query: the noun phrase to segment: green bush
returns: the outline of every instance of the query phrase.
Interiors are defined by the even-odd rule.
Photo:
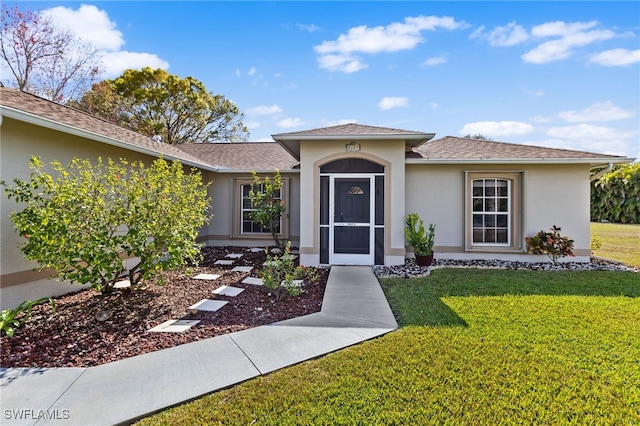
[[[640,224],[640,162],[635,163],[620,165],[591,183],[591,221],[598,222],[606,221],[616,223]]]
[[[286,210],[285,204],[281,197],[282,179],[278,169],[275,170],[273,179],[267,177],[260,179],[256,172],[252,171],[254,181],[251,185],[251,189],[246,199],[250,201],[251,205],[254,210],[250,213],[249,219],[253,220],[263,228],[269,230],[277,247],[284,249],[284,245],[280,240],[278,236],[280,231],[279,226],[282,215]]]
[[[303,287],[294,281],[297,280],[306,280],[309,282],[315,281],[317,277],[315,268],[306,268],[301,266],[297,266],[294,262],[294,257],[290,251],[290,242],[287,242],[284,252],[281,256],[276,256],[267,254],[267,260],[264,262],[261,274],[264,286],[268,289],[275,295],[276,299],[280,299],[285,293],[291,296],[298,296],[302,293]]]
[[[4,332],[9,338],[12,338],[14,334],[14,329],[20,327],[24,321],[28,318],[33,307],[38,304],[48,300],[52,306],[54,312],[55,312],[56,306],[55,301],[51,298],[45,298],[47,297],[36,300],[23,302],[15,308],[11,309],[4,309],[0,314],[0,331]]]
[[[45,165],[38,157],[32,157],[30,164],[32,172],[28,181],[14,179],[15,186],[5,186],[8,197],[26,205],[23,210],[11,212],[11,218],[25,242],[21,249],[26,258],[38,262],[41,269],[52,268],[59,279],[74,283],[89,284],[95,289],[104,293],[110,292],[117,281],[128,276],[132,286],[155,275],[159,271],[180,267],[188,259],[197,259],[201,249],[195,242],[200,228],[208,221],[209,198],[199,172],[185,173],[182,164],[175,160],[172,164],[160,158],[147,167],[141,162],[130,163],[122,159],[117,163],[110,159],[105,165],[100,158],[94,167],[88,160],[74,159],[66,168],[57,161],[51,163],[54,173],[44,172]],[[123,262],[123,257],[139,257],[139,263],[127,270]]]

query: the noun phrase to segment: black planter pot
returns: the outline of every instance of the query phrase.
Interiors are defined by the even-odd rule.
[[[432,264],[434,255],[432,254],[424,256],[420,256],[416,255],[416,263],[420,266],[429,266]]]

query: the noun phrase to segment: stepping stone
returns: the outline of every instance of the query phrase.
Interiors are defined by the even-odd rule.
[[[290,253],[295,255],[299,255],[299,250],[290,250]]]
[[[149,330],[149,332],[169,332],[180,333],[186,331],[193,326],[200,322],[199,320],[169,320]]]
[[[224,285],[214,290],[213,291],[214,294],[222,295],[232,297],[234,297],[238,295],[245,290],[240,288],[229,286]]]
[[[188,308],[189,311],[205,311],[214,312],[218,310],[228,303],[227,301],[214,300],[208,299],[204,299],[199,302],[193,305]]]
[[[119,289],[131,287],[131,284],[129,280],[123,280],[114,284],[113,288],[121,288]]]
[[[235,262],[232,260],[216,260],[218,261],[214,262],[214,265],[223,265],[228,266],[233,264]]]
[[[202,273],[193,277],[193,279],[206,280],[215,280],[219,278],[221,276],[218,274],[210,274]]]
[[[265,248],[263,247],[253,247],[248,250],[249,251],[253,253],[264,252]]]
[[[228,258],[237,259],[242,257],[243,255],[244,254],[232,253],[230,254],[228,254],[224,257]]]
[[[264,285],[263,281],[261,278],[253,277],[246,277],[242,282],[243,284],[260,285]]]
[[[235,272],[251,272],[253,269],[253,267],[251,266],[236,266],[230,271]]]

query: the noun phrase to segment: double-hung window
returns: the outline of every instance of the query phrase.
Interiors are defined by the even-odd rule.
[[[236,214],[234,216],[234,237],[249,237],[254,238],[271,237],[271,232],[269,228],[262,226],[254,220],[254,213],[256,209],[249,198],[249,194],[253,186],[253,179],[236,178],[235,181]],[[288,238],[287,214],[285,210],[276,226],[276,231],[280,237]],[[282,186],[275,198],[287,206],[287,199],[289,180],[288,178],[282,178]]]
[[[490,251],[501,250],[519,250],[521,246],[520,227],[520,210],[521,173],[503,172],[466,172],[466,250],[486,250]]]

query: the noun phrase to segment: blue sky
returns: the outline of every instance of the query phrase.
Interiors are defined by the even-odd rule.
[[[171,1],[49,2],[17,2],[23,8],[48,11],[60,25],[66,26],[104,51],[107,78],[113,78],[127,68],[161,67],[182,77],[191,76],[203,82],[210,92],[225,95],[243,111],[253,141],[272,140],[270,134],[310,129],[350,122],[436,133],[436,137],[482,134],[494,140],[640,157],[640,2],[485,2],[479,1],[457,2],[294,2],[175,2]]]

